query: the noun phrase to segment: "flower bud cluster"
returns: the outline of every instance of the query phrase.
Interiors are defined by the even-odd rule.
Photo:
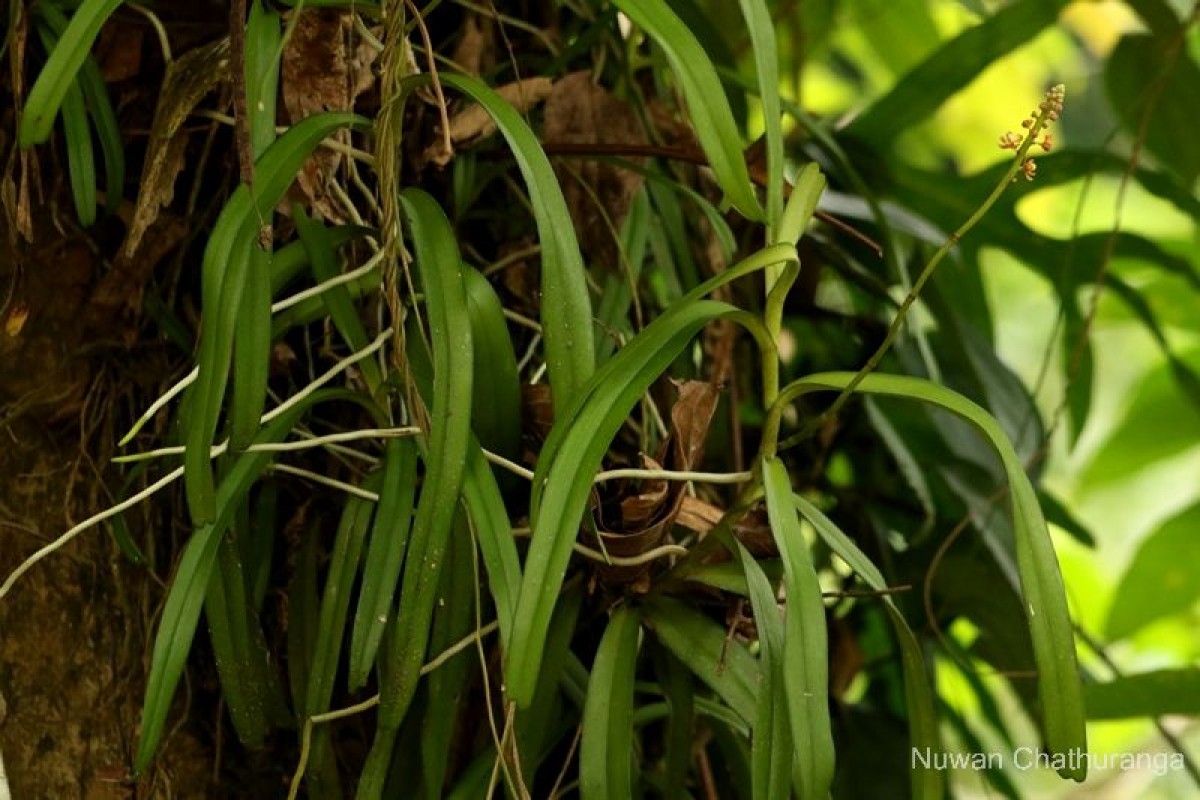
[[[1039,105],[1020,125],[1028,132],[1022,135],[1009,131],[999,137],[999,148],[1018,151],[1035,144],[1047,153],[1053,148],[1053,138],[1049,132],[1043,132],[1048,123],[1058,120],[1062,112],[1065,95],[1065,85],[1058,84],[1047,91],[1043,100]],[[1031,157],[1022,161],[1021,168],[1025,179],[1032,181],[1036,174],[1036,164]],[[1036,138],[1041,134],[1041,139]]]

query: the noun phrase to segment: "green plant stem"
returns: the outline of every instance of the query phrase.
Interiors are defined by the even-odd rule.
[[[747,311],[736,311],[727,315],[727,319],[743,326],[755,340],[760,352],[761,366],[763,373],[764,397],[764,406],[769,407],[779,390],[779,358],[776,344],[781,323],[783,300],[798,272],[798,264],[790,261],[768,296],[767,307],[763,320]],[[772,321],[775,327],[772,331]]]
[[[781,332],[785,301],[799,274],[800,266],[798,257],[793,261],[785,262],[783,266],[770,265],[764,273],[767,291],[763,320],[770,346],[770,352],[763,351],[763,406],[769,409],[779,395],[779,374],[778,343]],[[826,180],[816,163],[810,162],[803,167],[797,175],[786,205],[773,232],[767,233],[772,244],[785,244],[795,248],[815,212],[818,201],[826,186]]]
[[[762,445],[762,454],[766,457],[774,456],[777,451],[789,448],[809,437],[839,412],[867,375],[875,370],[894,342],[911,308],[939,264],[960,241],[987,213],[1020,172],[1029,150],[1048,120],[1047,112],[1043,111],[1038,116],[1015,155],[1012,164],[986,199],[966,221],[948,237],[926,264],[898,309],[882,342],[851,381],[838,395],[832,404],[818,416],[807,423],[801,430],[777,444],[782,412],[787,403],[779,403],[777,397],[773,400],[764,425]]]
[[[763,316],[763,320],[767,341],[759,343],[762,350],[763,380],[763,406],[769,408],[775,401],[779,392],[779,373],[778,342],[781,331],[785,300],[799,273],[799,265],[795,262],[789,262],[769,286]],[[771,273],[767,272],[767,280],[771,279]]]

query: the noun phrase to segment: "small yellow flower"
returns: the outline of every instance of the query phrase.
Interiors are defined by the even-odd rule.
[[[1024,157],[1029,148],[1036,144],[1045,152],[1049,152],[1053,146],[1053,136],[1044,130],[1050,122],[1057,121],[1062,111],[1065,97],[1065,85],[1058,84],[1047,91],[1043,99],[1035,110],[1020,124],[1028,132],[1022,136],[1010,131],[999,137],[998,144],[1001,149],[1017,151],[1022,158],[1021,171],[1027,180],[1032,181],[1036,175],[1036,164],[1033,159]]]

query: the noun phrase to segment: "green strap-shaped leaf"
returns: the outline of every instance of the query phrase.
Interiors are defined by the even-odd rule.
[[[289,682],[297,721],[302,725],[309,715],[306,705],[311,670],[316,661],[319,619],[321,603],[317,572],[322,548],[321,543],[326,537],[321,529],[324,520],[314,519],[305,529],[295,574],[288,590],[287,645]],[[314,726],[304,777],[308,794],[314,798],[328,798],[340,800],[340,777],[335,749],[322,744],[322,736],[327,741],[327,734]]]
[[[89,55],[83,60],[77,78],[103,154],[105,174],[106,200],[105,205],[109,213],[115,214],[122,199],[125,171],[124,145],[121,130],[100,70],[94,59]],[[53,32],[55,40],[64,36],[69,25],[68,20],[53,3],[39,3],[34,7],[39,17],[45,21]]]
[[[243,450],[257,432],[267,395],[271,350],[271,250],[259,242],[269,241],[274,209],[257,206],[258,231],[266,230],[267,237],[258,236],[245,242],[249,263],[235,323],[233,361],[234,386],[230,404],[230,447],[235,452]],[[256,162],[277,138],[275,127],[282,36],[279,14],[259,3],[252,3],[245,27],[244,56],[244,80],[250,156]]]
[[[792,499],[798,511],[813,527],[830,548],[849,565],[872,590],[878,592],[894,628],[899,644],[904,677],[911,747],[921,752],[942,752],[932,688],[920,643],[890,595],[886,593],[888,587],[883,575],[858,546],[814,505],[797,494]],[[912,770],[912,795],[915,800],[938,800],[946,793],[941,770],[917,767]]]
[[[496,763],[496,756],[493,746],[489,748],[474,758],[458,777],[458,782],[446,796],[446,800],[473,800],[486,796],[491,786],[490,782]]]
[[[706,323],[739,311],[726,304],[698,299],[712,290],[736,278],[783,261],[795,261],[795,247],[780,245],[766,248],[693,290],[647,327],[599,369],[566,413],[559,416],[541,453],[535,474],[532,501],[533,532],[514,621],[513,636],[505,667],[506,684],[510,697],[523,707],[529,704],[535,687],[546,630],[564,578],[574,542],[591,487],[591,476],[598,470],[609,445],[637,401]]]
[[[755,717],[757,694],[762,685],[759,663],[739,641],[728,639],[724,626],[679,600],[665,597],[655,597],[645,603],[643,618],[662,644],[689,667],[698,678],[709,687],[748,725]]]
[[[623,800],[634,796],[632,769],[633,748],[632,727],[635,670],[637,658],[640,621],[638,612],[628,606],[622,606],[612,616],[599,645],[593,665],[583,715],[579,759],[580,792],[582,800]]]
[[[306,702],[308,679],[314,657],[319,609],[318,576],[318,545],[321,538],[318,521],[312,520],[304,531],[295,569],[289,582],[287,593],[288,622],[287,627],[287,668],[290,693],[296,718],[300,720],[307,718]]]
[[[218,561],[208,586],[204,607],[221,685],[221,693],[240,743],[251,748],[261,747],[268,730],[264,699],[257,693],[261,686],[251,677],[257,666],[252,662],[253,648],[248,633],[243,575],[232,536],[221,536],[218,548]]]
[[[322,713],[329,710],[344,637],[346,618],[366,536],[371,526],[375,503],[363,497],[351,496],[346,500],[333,543],[318,619],[314,656],[309,674],[304,707],[309,716]],[[378,493],[384,490],[383,483],[387,470],[386,465],[383,471],[375,471],[363,481],[363,488]]]
[[[583,586],[576,585],[564,590],[556,607],[547,638],[546,650],[533,703],[526,709],[518,709],[516,716],[516,747],[520,757],[520,768],[527,784],[533,786],[546,755],[550,753],[566,722],[571,728],[578,724],[578,714],[567,713],[564,701],[564,693],[581,709],[586,702],[587,676],[585,669],[579,686],[572,686],[573,667],[584,669],[570,649],[571,641],[578,628],[580,611],[584,595]]]
[[[335,278],[339,275],[336,252],[336,242],[330,231],[321,223],[308,216],[303,207],[298,203],[293,205],[293,220],[309,261],[314,280],[319,284]],[[321,299],[340,334],[352,351],[358,351],[368,346],[370,339],[355,307],[348,284],[342,284],[328,289],[320,295]],[[376,359],[368,359],[358,363],[367,386],[373,395],[379,391],[383,382],[383,374]]]
[[[95,159],[85,103],[82,92],[77,84],[72,84],[63,99],[62,108],[63,129],[67,153],[69,180],[77,216],[82,227],[89,227],[95,222],[97,205]]]
[[[468,671],[478,660],[474,650],[465,650],[442,664],[428,676],[428,696],[432,699],[426,705],[423,723],[420,728],[421,772],[424,796],[428,800],[442,800],[445,793],[445,780],[456,742],[456,730],[461,720],[467,722],[473,720],[472,712],[476,707],[469,696]],[[465,514],[461,509],[455,522],[447,558],[447,569],[443,571],[440,592],[441,601],[436,610],[431,633],[431,653],[442,653],[472,632],[475,615],[475,569],[471,553],[474,546]]]
[[[470,515],[472,530],[478,542],[484,566],[488,576],[487,587],[493,598],[503,646],[507,649],[521,578],[520,560],[504,500],[493,469],[487,461],[476,437],[472,434],[469,439],[462,485],[462,498]],[[407,338],[407,353],[413,378],[421,394],[428,402],[432,395],[432,367],[425,344],[415,330]],[[473,383],[479,383],[478,372]],[[478,333],[473,329],[473,342]]]
[[[787,668],[784,625],[773,585],[759,564],[740,542],[734,539],[737,559],[741,566],[753,610],[755,625],[759,637],[762,684],[758,694],[751,749],[752,792],[755,800],[787,800],[790,796],[793,759],[793,740],[787,711],[788,705],[785,684]]]
[[[350,496],[346,501],[334,540],[318,616],[314,647],[308,674],[304,706],[307,715],[324,713],[330,709],[344,638],[351,593],[356,579],[365,537],[372,521],[375,503],[362,497]],[[322,765],[331,761],[331,734],[329,726],[319,726],[312,730],[309,755],[315,764]],[[363,488],[377,492],[381,489],[383,473],[376,470],[363,481]],[[327,777],[318,770],[314,777],[317,787]],[[313,794],[325,794],[323,790]]]
[[[68,177],[77,217],[82,226],[89,227],[95,222],[97,205],[95,162],[86,106],[83,93],[78,83],[71,83],[62,99],[61,114],[67,155]],[[58,39],[44,19],[36,28],[44,47],[49,51],[53,51]]]
[[[463,273],[472,328],[475,380],[472,410],[473,430],[484,448],[509,458],[517,458],[520,441],[520,384],[515,353],[500,300],[489,282],[478,270],[464,265]]]
[[[255,610],[249,601],[242,559],[234,535],[220,536],[217,565],[209,582],[204,604],[204,609],[221,684],[221,693],[239,740],[248,747],[260,747],[272,724],[290,722],[280,683],[271,665],[265,639]]]
[[[142,714],[141,731],[135,763],[135,773],[141,774],[149,764],[161,738],[173,696],[187,658],[216,558],[218,545],[254,482],[271,461],[273,453],[250,451],[240,455],[221,483],[216,495],[216,513],[212,522],[198,528],[185,547],[165,602],[153,649]],[[305,412],[315,404],[337,399],[355,402],[378,416],[378,411],[360,395],[343,390],[327,389],[315,392],[268,424],[256,438],[257,443],[280,442]]]
[[[715,564],[704,564],[689,568],[686,579],[690,582],[694,582],[725,591],[749,597],[749,590],[744,570],[740,564],[731,561]],[[758,559],[756,563],[771,583],[776,583],[781,579],[783,571],[782,562],[778,559]]]
[[[460,256],[452,227],[437,202],[421,190],[409,189],[401,193],[400,200],[411,229],[424,294],[433,358],[433,385],[424,482],[413,525],[402,580],[399,606],[390,647],[385,648],[389,668],[382,673],[380,727],[398,728],[410,704],[423,664],[444,555],[458,503],[471,433],[470,428],[473,376],[473,346]]]
[[[596,392],[629,374],[631,364],[640,363],[649,352],[659,347],[664,336],[677,327],[680,320],[694,303],[722,286],[740,278],[785,262],[799,263],[795,247],[787,244],[776,244],[763,249],[697,286],[682,296],[641,332],[626,343],[617,356],[602,365],[576,400],[561,414],[556,414],[555,424],[539,454],[531,497],[532,516],[536,518],[551,466],[556,461],[565,441],[570,434],[585,407],[595,402],[593,396]]]
[[[282,36],[281,17],[268,3],[252,2],[245,28],[245,86],[251,154],[256,161],[276,138],[276,122]]]
[[[536,137],[518,112],[497,93],[475,78],[459,74],[441,73],[441,82],[468,95],[490,115],[505,138],[527,185],[541,247],[540,314],[548,374],[556,410],[567,406],[591,377],[595,363],[593,316],[584,266],[566,202],[552,168]],[[412,76],[405,81],[414,88],[429,81],[429,76]]]
[[[417,446],[411,438],[389,440],[384,455],[384,472],[380,499],[371,531],[357,608],[352,629],[348,671],[348,685],[352,692],[365,684],[381,643],[384,629],[394,604],[394,595],[409,538],[417,479]]]
[[[775,233],[783,212],[784,150],[779,88],[780,80],[774,23],[765,0],[738,0],[747,24],[754,56],[765,131],[767,180],[766,187],[766,221],[768,232],[767,241],[775,241]]]
[[[257,163],[253,188],[242,184],[227,201],[208,240],[202,264],[201,299],[204,316],[197,359],[200,373],[184,399],[188,409],[185,442],[185,487],[192,521],[198,527],[212,521],[216,513],[213,475],[209,457],[227,385],[237,319],[250,266],[249,249],[256,238],[261,210],[267,213],[275,207],[313,149],[325,138],[343,127],[364,128],[370,124],[365,118],[345,112],[313,115],[294,126],[269,147]]]
[[[244,525],[238,540],[240,553],[245,563],[246,583],[249,604],[257,613],[261,611],[271,580],[271,573],[276,531],[279,527],[278,481],[266,481],[260,486],[252,505],[246,505]]]
[[[712,62],[693,34],[664,0],[614,0],[614,4],[636,24],[650,35],[666,54],[688,106],[694,130],[717,180],[729,201],[742,215],[751,220],[762,220],[763,212],[755,194],[742,153],[742,144],[729,103]]]
[[[937,511],[926,474],[917,456],[910,447],[908,440],[902,435],[892,421],[878,406],[872,399],[863,403],[872,426],[889,453],[905,482],[915,495],[924,517],[923,523],[919,536],[927,533],[934,521]]]
[[[533,533],[514,619],[513,637],[506,661],[506,687],[511,698],[524,708],[531,701],[540,665],[544,638],[565,574],[584,508],[592,488],[591,477],[598,469],[608,446],[637,400],[669,365],[706,323],[737,310],[723,303],[702,300],[690,303],[685,315],[672,317],[673,326],[667,327],[653,323],[642,333],[657,346],[649,350],[625,348],[604,366],[616,364],[624,368],[610,383],[596,389],[584,411],[573,421],[562,445],[561,457],[551,466],[533,526]]]
[[[140,775],[149,764],[162,736],[173,696],[190,650],[216,557],[216,551],[229,520],[219,520],[201,527],[190,539],[180,559],[176,575],[172,582],[155,640],[146,692],[144,697],[140,736],[134,770],[135,775]]]
[[[18,139],[21,148],[27,148],[45,141],[49,137],[55,116],[71,88],[105,21],[123,0],[84,0],[74,14],[30,91],[21,116]]]
[[[998,422],[984,409],[951,390],[920,378],[876,374],[866,376],[856,390],[861,393],[898,397],[930,403],[958,415],[978,428],[997,451],[1008,479],[1016,545],[1017,564],[1036,664],[1046,743],[1052,752],[1061,754],[1087,750],[1081,685],[1070,617],[1057,558],[1033,488],[1021,462]],[[814,391],[842,390],[855,379],[856,373],[840,372],[810,375],[791,384],[782,392],[771,415],[798,397]],[[1086,764],[1070,758],[1059,774],[1080,782],[1086,777]]]
[[[751,772],[749,743],[739,730],[724,720],[715,720],[711,726],[712,734],[712,746],[717,757],[725,767],[723,780],[718,783],[718,794],[740,800],[750,800]]]
[[[596,342],[597,364],[602,363],[608,359],[615,348],[619,334],[631,336],[629,313],[632,303],[632,293],[638,283],[646,256],[651,220],[651,213],[648,193],[643,186],[634,195],[627,214],[620,230],[617,242],[621,258],[621,271],[606,275],[596,311],[597,319],[604,334],[599,337]]]
[[[821,196],[828,182],[816,162],[810,162],[802,167],[796,176],[792,192],[782,213],[782,218],[778,228],[777,241],[795,246],[800,239],[813,216]]]
[[[669,190],[668,184],[650,180],[646,186],[651,198],[656,225],[651,226],[649,237],[653,258],[662,274],[662,287],[655,292],[660,305],[666,306],[675,301],[688,290],[701,282],[700,274],[692,248],[692,238],[688,233],[687,219],[681,202],[676,192]]]
[[[1063,324],[1063,332],[1060,345],[1066,376],[1069,382],[1065,389],[1067,428],[1067,445],[1070,450],[1074,448],[1089,418],[1092,405],[1095,367],[1094,351],[1084,312],[1077,292],[1072,290],[1059,295]]]
[[[272,337],[271,332],[270,262],[271,252],[262,248],[257,241],[247,240],[244,244],[245,257],[248,261],[243,289],[235,322],[233,360],[233,387],[229,410],[230,428],[230,447],[233,452],[240,452],[252,441],[259,428],[266,400],[269,376]]]
[[[271,267],[271,292],[273,298],[277,298],[282,290],[291,282],[296,279],[310,267],[308,250],[302,240],[289,243],[274,252]],[[346,243],[363,237],[376,235],[375,230],[363,226],[349,225],[340,225],[327,227],[322,224],[329,238],[329,243],[335,250]]]
[[[829,709],[828,641],[821,587],[792,500],[790,481],[786,468],[777,457],[763,460],[762,474],[769,520],[774,539],[783,561],[787,603],[784,619],[783,651],[787,668],[783,674],[788,713],[796,755],[799,784],[796,788],[801,800],[823,800],[828,797],[834,774],[834,750]]]
[[[680,797],[684,795],[692,758],[695,735],[694,727],[696,712],[702,698],[697,698],[692,674],[686,665],[663,646],[652,639],[648,644],[656,678],[664,696],[669,714],[664,742],[665,748],[662,785],[663,797]],[[642,704],[635,713],[635,726],[638,713],[644,713],[649,704]]]
[[[507,649],[511,640],[516,604],[522,578],[520,560],[504,500],[494,474],[477,442],[471,437],[462,487],[462,496],[470,514],[473,530],[479,545],[481,556],[487,575],[487,585],[495,606],[502,647]]]

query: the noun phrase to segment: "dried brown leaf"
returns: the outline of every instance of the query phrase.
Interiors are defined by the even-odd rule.
[[[720,387],[712,383],[701,381],[684,381],[676,384],[679,396],[671,411],[675,462],[674,468],[680,470],[693,470],[701,463],[705,443],[720,397]]]
[[[652,525],[655,518],[661,516],[670,498],[670,484],[664,480],[646,480],[641,482],[641,488],[638,494],[624,498],[620,504],[620,517],[619,524],[623,530],[635,531]],[[661,470],[663,466],[650,457],[642,455],[642,468],[649,470]]]
[[[690,500],[681,481],[649,479],[625,481],[606,502],[597,497],[596,507],[598,519],[606,508],[616,508],[620,518],[610,521],[600,520],[598,535],[585,532],[583,540],[603,544],[606,551],[613,555],[626,556],[639,555],[667,541],[685,503]],[[720,394],[719,387],[701,381],[685,381],[676,384],[679,396],[671,411],[672,443],[670,450],[675,470],[689,470],[699,463],[707,434]],[[597,571],[600,580],[607,583],[635,583],[649,571],[649,565],[635,567],[599,567]],[[662,469],[658,461],[642,454],[643,468],[650,470]],[[689,511],[695,513],[694,504]]]
[[[30,193],[30,183],[38,178],[38,165],[34,157],[34,151],[13,148],[6,163],[0,193],[10,225],[9,248],[17,246],[17,236],[31,243],[34,238]],[[10,4],[11,12],[7,43],[10,50],[10,65],[24,65],[28,28],[28,16],[23,3]],[[20,108],[24,101],[23,69],[15,67],[10,72],[10,100],[13,108]]]
[[[536,442],[544,441],[552,428],[554,419],[551,392],[549,384],[521,384],[522,411],[525,433]]]
[[[634,197],[643,185],[644,177],[637,173],[595,159],[557,159],[555,166],[576,231],[586,255],[614,271],[620,269],[619,248],[615,236],[627,214]],[[571,73],[558,81],[547,100],[545,110],[544,139],[548,144],[591,145],[627,145],[635,148],[649,144],[638,118],[629,105],[592,81],[589,71]],[[645,159],[633,158],[634,163],[644,163]]]
[[[95,56],[104,80],[110,83],[127,80],[138,75],[141,71],[143,44],[147,30],[141,25],[125,24],[119,19],[114,19],[103,27],[95,47]]]
[[[288,120],[294,124],[313,114],[328,111],[347,111],[352,109],[358,96],[372,87],[374,76],[371,68],[377,54],[365,41],[351,47],[353,24],[349,13],[332,9],[309,9],[299,15],[292,35],[284,49],[281,67],[281,95]],[[302,201],[319,217],[337,222],[344,221],[344,211],[328,190],[329,181],[337,180],[345,155],[322,147],[310,156],[297,176],[296,183],[280,206],[282,213],[289,213],[292,200]]]
[[[462,29],[461,37],[452,55],[452,61],[468,74],[479,76],[486,67],[494,63],[495,43],[491,18],[472,12],[467,14]]]
[[[724,514],[724,510],[701,499],[684,494],[679,512],[676,518],[676,524],[702,535],[706,534],[717,525]]]
[[[450,118],[450,140],[456,146],[466,145],[492,135],[496,130],[496,125],[486,110],[477,104],[472,104]],[[547,98],[551,92],[555,82],[543,75],[510,83],[495,90],[522,115]],[[442,140],[439,136],[436,141],[428,147],[423,155],[423,162],[444,166],[453,158],[453,153],[446,150]]]
[[[151,128],[136,204],[118,260],[132,261],[144,234],[159,216],[161,210],[173,200],[175,181],[184,165],[186,134],[180,133],[180,127],[204,97],[227,78],[229,63],[229,40],[225,38],[188,52],[168,65]]]
[[[299,14],[292,34],[283,52],[281,70],[281,95],[289,120],[294,124],[313,114],[324,111],[347,110],[351,107],[353,93],[347,49],[347,41],[351,28],[351,20],[347,13],[329,9],[309,9]]]

